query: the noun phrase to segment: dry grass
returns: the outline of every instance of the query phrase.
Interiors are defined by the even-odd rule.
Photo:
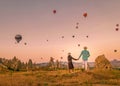
[[[49,71],[47,71],[39,70],[41,71],[27,72],[11,72],[1,73],[0,76],[0,86],[120,86],[120,72],[119,70],[103,71],[98,71],[92,70],[87,72],[83,72],[79,70],[77,70],[73,73],[68,73],[68,71],[66,70]]]

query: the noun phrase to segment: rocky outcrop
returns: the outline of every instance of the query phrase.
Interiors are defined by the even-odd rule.
[[[4,71],[2,72],[8,71],[8,70],[7,66],[6,66],[1,63],[0,64],[0,71]]]
[[[108,70],[112,69],[112,66],[110,62],[105,56],[106,55],[102,55],[98,56],[95,60],[95,68],[98,69],[104,70]]]

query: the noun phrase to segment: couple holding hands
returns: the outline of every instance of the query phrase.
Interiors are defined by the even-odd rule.
[[[73,58],[71,55],[71,53],[68,53],[68,68],[70,73],[71,71],[70,70],[74,71],[72,70],[74,70],[74,66],[73,65],[72,60],[79,60],[82,55],[83,64],[82,64],[85,70],[87,70],[88,63],[87,65],[88,58],[90,55],[89,51],[88,51],[86,46],[85,45],[84,50],[82,50],[80,56],[79,55],[78,59]]]

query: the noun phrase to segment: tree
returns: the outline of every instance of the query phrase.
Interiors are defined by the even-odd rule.
[[[31,59],[29,59],[28,64],[28,69],[32,69],[33,67],[33,63]]]

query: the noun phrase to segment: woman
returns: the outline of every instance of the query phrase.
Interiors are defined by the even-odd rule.
[[[68,67],[69,73],[70,73],[72,69],[72,73],[74,71],[74,67],[72,61],[73,60],[78,60],[76,59],[71,56],[71,53],[68,53]]]

